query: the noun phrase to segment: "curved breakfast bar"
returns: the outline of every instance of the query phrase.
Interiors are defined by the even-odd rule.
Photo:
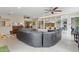
[[[34,31],[31,29],[23,29],[19,30],[17,34],[17,38],[21,41],[22,41],[27,44],[34,47],[50,47],[54,45],[60,40],[61,40],[61,31],[60,30],[56,30],[51,32],[44,32],[38,31]]]

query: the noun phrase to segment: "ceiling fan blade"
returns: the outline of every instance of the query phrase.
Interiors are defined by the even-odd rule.
[[[53,10],[47,9],[44,11],[51,11]]]
[[[57,8],[59,7],[55,7],[55,8],[52,9],[54,10],[59,9]]]
[[[60,10],[56,10],[53,12],[63,12]]]

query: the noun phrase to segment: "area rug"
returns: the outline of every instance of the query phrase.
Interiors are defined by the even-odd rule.
[[[6,46],[0,46],[0,52],[9,52],[9,50],[8,46],[4,45]]]

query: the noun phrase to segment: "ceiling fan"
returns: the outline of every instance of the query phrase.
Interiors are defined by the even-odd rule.
[[[24,16],[24,20],[25,19],[27,18],[28,19],[31,17],[28,16]]]
[[[63,11],[58,8],[60,7],[50,7],[49,9],[45,9],[45,13],[49,13],[50,12],[52,14],[59,13],[57,12],[61,12]]]

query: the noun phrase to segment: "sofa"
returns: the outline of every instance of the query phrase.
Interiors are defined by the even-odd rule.
[[[61,30],[57,29],[59,30],[56,30],[52,32],[43,32],[43,47],[50,47],[54,45],[58,42],[59,42],[60,39],[61,41]]]
[[[18,31],[17,34],[16,34],[18,39],[23,42],[31,46],[36,47],[50,47],[54,45],[58,42],[59,42],[60,39],[61,41],[61,31],[59,29],[51,32],[44,32],[38,31],[34,31],[31,29],[22,29]]]

